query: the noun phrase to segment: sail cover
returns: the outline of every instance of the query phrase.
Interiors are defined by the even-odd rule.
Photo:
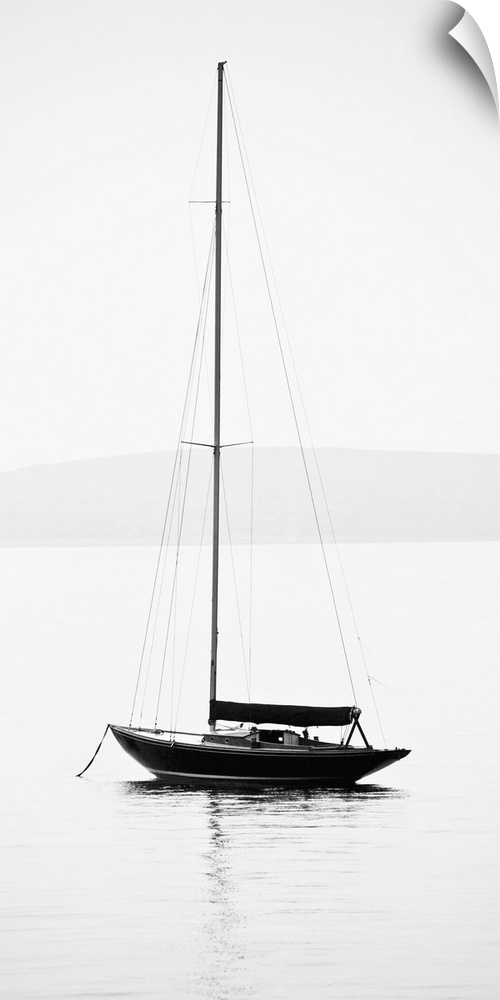
[[[258,724],[263,723],[270,723],[301,726],[341,726],[349,724],[354,719],[352,707],[324,707],[247,703],[212,700],[210,704],[210,722],[217,719]]]

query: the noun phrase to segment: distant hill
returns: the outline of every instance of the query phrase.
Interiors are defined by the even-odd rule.
[[[500,455],[487,455],[368,451],[344,449],[319,449],[316,453],[337,539],[341,541],[422,541],[483,540],[500,538]],[[151,545],[159,543],[174,457],[172,452],[158,452],[33,467],[0,474],[0,546],[99,545]],[[256,543],[316,541],[317,531],[309,500],[300,452],[293,448],[255,449],[254,458],[255,497],[253,538]],[[223,452],[224,482],[233,543],[249,541],[251,453],[249,448],[231,448]],[[183,540],[189,544],[199,541],[204,510],[210,518],[209,482],[211,458],[209,449],[193,449],[190,474],[191,485],[184,508]],[[332,538],[312,453],[307,452],[310,475],[318,501],[318,512],[326,542]]]

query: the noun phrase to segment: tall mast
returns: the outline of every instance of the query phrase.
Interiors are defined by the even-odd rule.
[[[218,625],[219,532],[220,486],[220,392],[221,370],[221,272],[222,228],[222,151],[223,129],[223,80],[225,63],[218,63],[217,140],[216,167],[215,246],[215,340],[214,363],[214,438],[213,513],[212,583],[211,667],[210,672],[210,715],[209,722],[211,730],[215,729],[216,718],[212,718],[212,704],[216,698]]]

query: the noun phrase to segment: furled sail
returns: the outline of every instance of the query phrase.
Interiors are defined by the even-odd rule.
[[[210,705],[210,721],[221,719],[227,721],[247,722],[256,724],[269,723],[302,726],[342,726],[347,725],[359,715],[360,710],[354,707],[321,707],[231,702],[229,701],[211,700]]]

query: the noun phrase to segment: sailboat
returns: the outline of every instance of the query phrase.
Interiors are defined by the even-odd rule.
[[[212,521],[211,640],[208,727],[206,733],[196,734],[135,726],[110,724],[110,728],[121,747],[136,761],[163,782],[211,786],[314,786],[337,787],[347,786],[407,756],[410,751],[405,749],[376,749],[369,743],[360,723],[361,709],[355,705],[325,706],[244,702],[220,700],[217,695],[218,640],[219,634],[219,574],[221,463],[221,305],[223,119],[225,63],[220,62],[217,71],[217,115],[215,225],[215,330],[213,396],[213,428]],[[336,743],[309,736],[310,727],[340,727],[346,735]]]

